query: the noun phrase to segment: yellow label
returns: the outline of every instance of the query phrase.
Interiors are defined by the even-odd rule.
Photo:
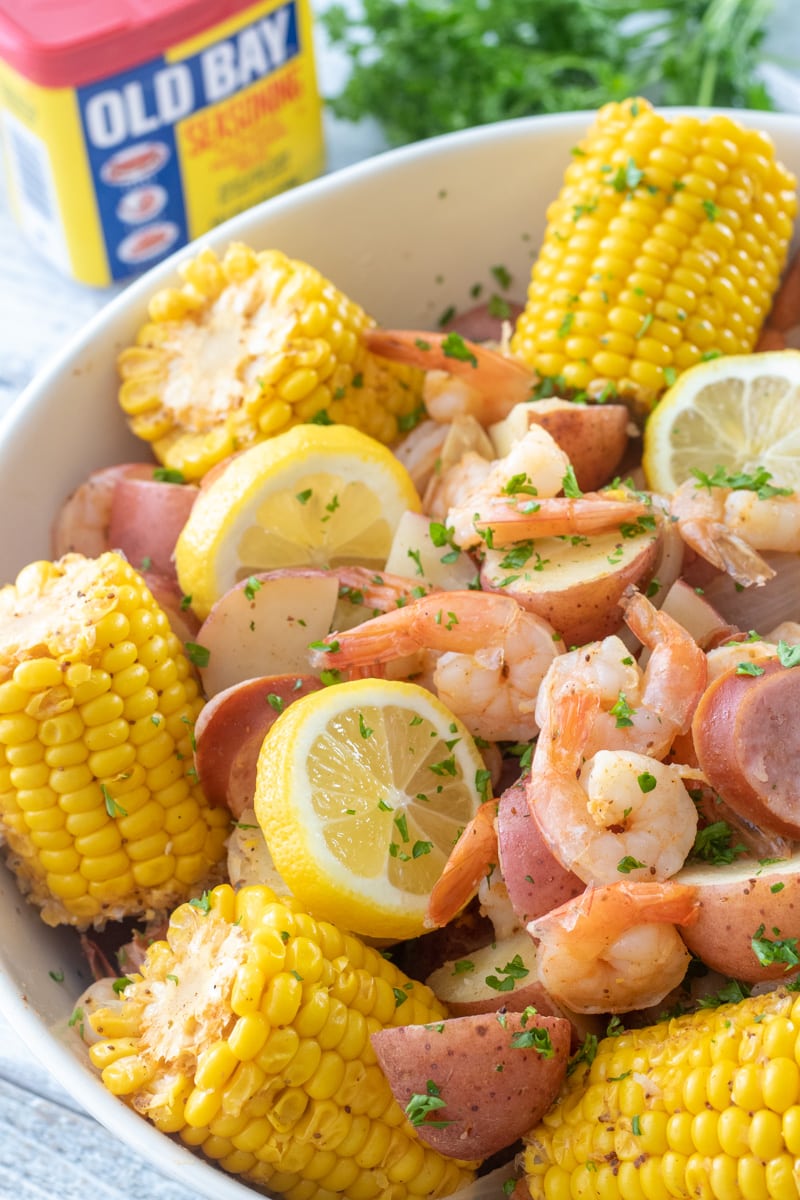
[[[35,85],[0,63],[3,134],[14,210],[25,231],[51,260],[84,282],[102,285],[151,265],[181,245],[260,200],[317,175],[323,167],[322,119],[312,51],[311,18],[307,0],[261,0],[211,29],[130,70],[75,89],[47,89]]]

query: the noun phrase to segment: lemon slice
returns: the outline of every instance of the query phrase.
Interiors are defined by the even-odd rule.
[[[697,469],[709,473],[719,464],[729,472],[749,471],[760,465],[771,472],[775,484],[800,489],[800,351],[788,350],[712,359],[686,370],[660,400],[645,425],[643,466],[649,488],[663,494],[670,494]]]
[[[290,890],[315,916],[365,936],[395,940],[420,935],[429,894],[461,832],[474,815],[480,803],[484,764],[468,730],[432,694],[412,683],[367,679],[335,685],[296,700],[279,716],[266,737],[259,756],[254,806],[276,868]]]
[[[333,566],[358,563],[378,570],[385,565],[396,526],[405,510],[420,511],[420,498],[407,471],[385,446],[352,427],[301,425],[241,453],[200,492],[175,548],[175,563],[182,592],[192,597],[192,609],[204,619],[217,599],[238,581],[260,571],[299,566]]]

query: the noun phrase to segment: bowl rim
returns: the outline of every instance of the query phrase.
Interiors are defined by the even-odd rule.
[[[36,407],[45,405],[55,384],[118,316],[144,306],[155,288],[174,278],[176,268],[202,246],[221,247],[236,235],[296,206],[314,202],[321,195],[332,195],[358,187],[360,182],[403,167],[407,162],[433,161],[500,138],[535,136],[538,131],[583,131],[596,114],[596,109],[522,117],[440,135],[382,152],[268,199],[228,220],[209,233],[181,248],[128,284],[120,293],[112,298],[59,348],[0,417],[0,457],[13,446],[15,435]],[[230,1200],[243,1200],[260,1192],[258,1188],[228,1174],[172,1137],[166,1136],[107,1090],[97,1075],[70,1049],[69,1044],[33,1007],[4,967],[4,951],[0,946],[0,1007],[13,1030],[81,1107],[151,1165],[199,1195]],[[800,115],[728,108],[674,107],[656,106],[656,111],[672,115],[693,114],[729,116],[747,126],[800,133]]]

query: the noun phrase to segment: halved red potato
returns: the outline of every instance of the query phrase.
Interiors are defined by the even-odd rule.
[[[800,722],[796,719],[800,706],[800,669],[783,667],[777,659],[753,665],[742,655],[747,673],[740,673],[736,666],[724,672],[708,686],[699,703],[692,722],[692,737],[699,765],[712,788],[720,794],[731,808],[758,826],[796,840],[800,837],[800,777],[796,768],[800,751]]]
[[[200,669],[204,692],[210,697],[236,683],[259,676],[309,672],[309,642],[321,640],[329,633],[340,587],[335,573],[310,567],[281,569],[255,575],[236,584],[216,602],[198,632],[197,641],[208,653],[208,663]]]
[[[706,598],[683,580],[679,578],[670,587],[659,607],[688,631],[700,647],[705,649],[720,636],[730,633],[731,627]]]
[[[511,596],[524,608],[544,618],[560,633],[568,647],[603,638],[617,631],[623,622],[619,602],[625,589],[631,584],[642,588],[652,577],[660,550],[661,532],[658,525],[655,530],[644,528],[625,536],[618,529],[584,538],[574,545],[570,538],[543,538],[498,550],[487,550],[481,572],[481,584],[484,589],[501,591]]]
[[[385,566],[387,572],[408,578],[411,586],[418,585],[426,590],[433,589],[460,590],[474,586],[477,574],[476,564],[467,552],[454,552],[450,545],[436,546],[430,536],[431,519],[422,514],[407,511],[401,517],[396,528]]]
[[[152,479],[152,468],[150,477],[125,476],[116,483],[111,499],[108,532],[109,545],[123,552],[130,563],[138,569],[151,569],[167,576],[175,574],[173,558],[176,541],[188,517],[200,488],[194,485],[166,482]]]
[[[118,483],[125,478],[152,479],[157,464],[137,462],[121,464],[93,471],[65,500],[54,521],[51,532],[51,548],[53,558],[58,558],[69,552],[77,552],[94,558],[112,547],[108,536],[113,494]]]
[[[800,851],[787,859],[776,862],[764,862],[754,859],[740,859],[725,865],[693,865],[685,868],[675,877],[676,882],[689,884],[696,888],[698,915],[695,924],[678,929],[687,947],[708,966],[726,975],[749,983],[786,978],[800,967],[800,856]]]
[[[532,424],[540,425],[549,433],[571,461],[579,487],[586,492],[593,491],[608,483],[614,476],[627,448],[631,421],[628,409],[620,404],[577,404],[558,398],[550,398],[516,405],[504,420],[490,427],[489,432],[498,458],[505,456],[526,433]]]
[[[412,1122],[420,1139],[446,1155],[466,1160],[483,1159],[511,1145],[532,1128],[552,1104],[565,1078],[570,1046],[570,1028],[567,1021],[534,1013],[511,1012],[450,1018],[434,1024],[389,1027],[371,1034],[371,1041],[395,1098]]]
[[[527,931],[523,931],[468,952],[445,963],[430,974],[425,981],[454,1017],[494,1012],[502,1008],[510,1012],[520,1012],[531,1006],[544,1015],[561,1017],[570,1022],[572,1045],[578,1046],[587,1034],[601,1035],[603,1026],[596,1015],[575,1013],[554,999],[545,989],[538,976],[536,945]]]
[[[542,915],[584,891],[585,883],[558,862],[547,846],[537,823],[532,816],[526,799],[524,784],[517,783],[503,792],[498,803],[497,824],[498,849],[502,874],[510,901],[518,918],[522,924]]]
[[[245,809],[252,807],[258,755],[265,735],[281,711],[296,699],[322,687],[319,679],[311,674],[289,674],[264,676],[242,681],[216,694],[205,704],[198,717],[194,727],[195,746],[194,759],[199,781],[209,802],[216,805],[226,805],[237,819]]]

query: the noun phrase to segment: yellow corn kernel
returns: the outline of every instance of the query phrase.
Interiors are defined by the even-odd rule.
[[[237,245],[220,260],[188,263],[189,275],[181,288],[166,288],[150,302],[150,321],[139,331],[137,347],[124,350],[118,360],[121,379],[119,401],[133,431],[150,442],[159,460],[182,470],[188,479],[198,478],[224,456],[282,430],[298,419],[310,420],[320,411],[332,418],[333,391],[327,384],[336,377],[336,392],[356,393],[355,422],[366,432],[393,442],[398,434],[397,417],[412,411],[420,402],[422,373],[374,358],[366,349],[361,336],[372,323],[365,313],[312,268],[271,250],[258,253]],[[243,365],[239,358],[220,362],[211,374],[197,371],[196,344],[224,326],[231,326],[234,343],[261,347]],[[192,408],[185,413],[172,406],[167,380],[183,375],[191,379]],[[243,306],[235,300],[243,288],[270,301]],[[243,375],[256,381],[242,404],[237,382]],[[195,277],[212,277],[214,289],[197,290]],[[259,332],[255,340],[246,333],[252,325]]]
[[[749,150],[750,132],[730,121],[724,137],[715,134],[716,122],[657,115],[646,101],[638,100],[604,106],[579,147],[583,154],[568,166],[560,196],[548,207],[545,239],[532,271],[526,304],[511,341],[512,352],[541,376],[560,375],[572,388],[595,387],[591,373],[616,381],[622,395],[649,409],[667,385],[665,366],[680,373],[711,349],[728,355],[752,351],[785,262],[796,204],[795,183],[777,161],[770,140],[761,139],[756,149]],[[602,345],[609,329],[637,340],[629,354]],[[640,322],[655,315],[668,321],[670,327],[656,326],[645,339]],[[739,286],[726,274],[731,265],[753,288]],[[610,300],[604,311],[596,293],[604,288]],[[590,338],[600,343],[600,351],[589,349]]]
[[[445,1158],[421,1143],[393,1096],[369,1043],[369,1032],[398,1021],[395,1004],[386,1023],[333,995],[338,976],[346,972],[352,999],[376,1013],[393,987],[412,991],[416,1020],[440,1020],[445,1013],[428,988],[410,981],[375,951],[331,926],[314,922],[295,901],[277,902],[267,887],[242,888],[237,894],[224,884],[208,894],[207,912],[187,904],[173,912],[166,940],[151,945],[140,973],[125,990],[122,1012],[98,1010],[88,1020],[101,1037],[92,1053],[120,1095],[152,1122],[254,1184],[282,1190],[289,1200],[330,1200],[346,1195],[355,1200],[376,1200],[381,1194],[400,1200],[449,1193],[472,1180],[471,1164]],[[293,980],[287,992],[281,982],[265,1000],[284,1008],[285,1025],[272,1028],[264,1011],[235,1016],[234,999],[238,989],[250,997],[253,971],[260,973],[262,957],[304,965],[317,981],[301,982],[283,968],[271,982]],[[141,1046],[155,1066],[137,1091],[132,1067]],[[345,1041],[358,1057],[345,1061],[332,1041]],[[166,984],[191,976],[192,989]],[[115,1040],[105,1036],[106,1026],[122,1032]],[[118,1078],[112,1074],[114,1054],[120,1054]],[[199,1038],[195,1020],[205,1025]]]
[[[41,656],[41,639],[29,650],[19,648],[14,681],[1,693],[6,707],[17,702],[18,710],[2,717],[6,756],[14,765],[12,797],[0,804],[0,825],[11,829],[11,816],[21,808],[40,814],[57,803],[59,814],[34,822],[37,832],[61,828],[73,841],[17,847],[22,885],[49,923],[67,921],[79,926],[143,912],[151,907],[150,888],[159,887],[158,907],[183,899],[207,875],[223,852],[217,814],[212,814],[195,786],[182,836],[186,848],[180,862],[164,853],[172,831],[162,832],[161,797],[156,788],[148,807],[147,771],[156,772],[156,784],[170,786],[182,779],[175,801],[189,797],[183,760],[190,751],[186,731],[199,712],[200,700],[187,663],[169,629],[167,620],[137,573],[115,553],[92,560],[69,554],[57,564],[35,564],[21,572],[15,584],[0,591],[0,621],[18,605],[27,608],[41,597],[45,614],[66,609],[76,614],[68,636],[56,627],[46,643],[52,646],[50,659]],[[180,739],[164,731],[156,755],[142,763],[142,752],[133,741],[126,711],[135,711],[137,690],[147,694],[146,712],[160,700],[153,674],[170,677],[167,700],[181,726]],[[141,656],[156,666],[152,672]]]

